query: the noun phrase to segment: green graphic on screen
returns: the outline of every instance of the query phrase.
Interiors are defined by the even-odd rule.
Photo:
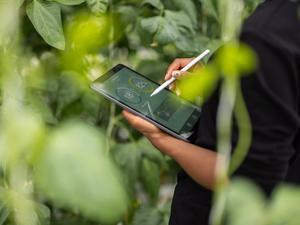
[[[144,78],[130,70],[125,68],[123,68],[104,82],[103,87],[106,92],[111,96],[124,103],[139,112],[153,119],[168,128],[179,134],[190,132],[199,118],[199,109],[192,104],[171,94],[166,90],[161,91],[160,93],[152,97],[150,95],[158,85]]]

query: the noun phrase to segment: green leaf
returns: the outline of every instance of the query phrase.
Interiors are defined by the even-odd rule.
[[[164,6],[160,0],[144,0],[142,3],[142,5],[146,5],[148,4],[160,10],[161,10],[165,7]]]
[[[104,104],[101,103],[103,103],[103,99],[98,94],[91,90],[86,90],[82,96],[81,99],[81,105],[84,115],[85,116],[89,117],[87,118],[89,122],[96,123],[99,119],[99,113],[104,111],[103,110]]]
[[[138,178],[140,169],[141,156],[141,152],[137,145],[133,143],[128,143],[126,144],[120,144],[115,146],[113,150],[114,157],[117,164],[120,168],[126,179],[128,188],[132,189],[136,182]]]
[[[24,0],[17,0],[17,6],[20,7],[21,7],[24,2]]]
[[[165,10],[164,17],[158,16],[152,17],[141,20],[141,27],[149,33],[154,35],[153,40],[159,44],[166,44],[178,41],[183,35],[188,36],[193,36],[195,33],[192,23],[190,19],[184,12],[180,12]]]
[[[115,167],[105,153],[105,140],[104,135],[94,128],[76,121],[73,121],[61,126],[49,135],[46,147],[36,162],[35,173],[35,178],[38,189],[49,199],[58,206],[73,210],[79,212],[88,218],[107,224],[112,224],[119,220],[126,209],[127,205],[127,198],[119,178],[119,174]]]
[[[194,27],[198,26],[197,25],[197,9],[193,1],[191,0],[183,0],[185,1],[179,0],[173,0],[174,4],[177,8],[178,10],[182,10],[190,19],[191,20]]]
[[[152,34],[154,34],[158,30],[160,23],[162,19],[160,16],[157,16],[153,17],[141,19],[141,25],[142,29],[143,29]]]
[[[212,17],[217,21],[219,21],[219,17],[217,5],[217,1],[215,0],[198,0],[201,2],[203,11],[204,11],[204,13]]]
[[[87,0],[53,0],[51,1],[55,1],[62,4],[67,5],[77,5],[82,3],[86,1]]]
[[[296,186],[286,185],[278,187],[272,194],[272,199],[270,203],[268,213],[269,211],[269,213],[268,217],[271,222],[270,224],[276,224],[295,225],[299,224],[300,218],[300,209],[299,205],[300,201],[300,188]]]
[[[255,70],[257,63],[256,59],[256,55],[252,48],[245,44],[237,43],[229,43],[225,45],[218,51],[218,53],[216,59],[216,61],[222,74],[223,75],[229,77],[236,77],[245,75],[249,75],[251,72]]]
[[[143,158],[142,160],[141,173],[140,175],[143,185],[151,200],[154,202],[157,200],[159,191],[160,183],[160,169],[158,165],[152,161],[146,158]]]
[[[135,212],[133,220],[132,225],[157,225],[162,224],[163,220],[163,216],[159,211],[158,209],[151,207],[147,205],[145,205],[141,207]]]
[[[138,141],[138,145],[141,150],[142,156],[147,158],[159,165],[161,166],[165,166],[165,159],[162,153],[153,146],[147,138],[143,137]]]
[[[86,0],[87,3],[91,11],[96,14],[102,14],[106,12],[108,7],[109,0]]]
[[[231,184],[229,188],[228,199],[227,213],[228,219],[228,224],[233,225],[244,225],[263,224],[262,221],[264,221],[265,217],[266,200],[263,194],[259,188],[255,185],[247,180],[241,179],[235,179]]]
[[[35,90],[31,90],[33,91],[28,91],[27,95],[28,101],[28,105],[31,110],[41,116],[46,123],[54,125],[55,124],[58,122],[55,116],[54,115],[52,110],[49,105],[46,97],[44,96],[39,92]]]
[[[180,91],[182,97],[191,101],[193,101],[198,97],[204,98],[204,100],[208,98],[215,88],[218,80],[219,78],[218,74],[214,67],[210,65],[207,66],[207,67],[199,69],[199,71],[196,71],[189,76],[185,76],[180,80],[178,84],[178,88]]]
[[[49,2],[50,3],[42,2],[38,1],[40,0],[35,0],[26,6],[26,11],[28,16],[33,25],[37,31],[43,38],[48,44],[58,49],[63,50],[65,47],[65,41],[62,27],[61,14],[59,5]]]
[[[0,188],[0,197],[1,205],[0,224],[9,224],[7,220],[9,220],[9,216],[12,215],[16,221],[17,224],[20,224],[17,222],[21,221],[25,224],[48,225],[50,220],[50,211],[48,207],[42,204],[33,201],[29,196],[11,189],[5,188]]]
[[[80,98],[82,94],[83,90],[83,83],[80,76],[76,73],[68,72],[64,72],[61,76],[59,80],[60,81],[59,86],[59,88],[57,92],[58,102],[57,100],[56,117],[60,117],[65,109]]]
[[[1,200],[2,202],[0,204],[1,204],[0,207],[0,225],[4,225],[6,222],[10,214],[10,212],[8,208],[7,208],[3,202],[2,198]]]

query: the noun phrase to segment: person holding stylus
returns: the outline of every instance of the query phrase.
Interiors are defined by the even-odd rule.
[[[243,176],[255,182],[269,195],[277,184],[284,182],[300,183],[300,38],[300,23],[298,12],[300,5],[299,1],[279,0],[267,0],[261,4],[243,26],[240,40],[253,48],[257,55],[258,61],[258,66],[255,72],[249,76],[242,77],[241,84],[243,94],[251,120],[253,137],[250,149],[244,161],[233,176]],[[204,103],[199,121],[191,143],[179,140],[163,132],[152,124],[126,111],[122,111],[124,116],[132,126],[139,130],[161,152],[171,157],[182,167],[182,171],[179,172],[171,209],[170,225],[208,225],[212,201],[212,191],[215,185],[215,169],[217,157],[216,148],[217,137],[216,132],[216,116],[219,100],[219,89],[217,89],[209,99]],[[166,80],[172,79],[172,75],[192,61],[189,57],[184,59],[176,59],[170,66],[165,76]],[[232,145],[236,145],[238,138],[238,131],[233,119]]]

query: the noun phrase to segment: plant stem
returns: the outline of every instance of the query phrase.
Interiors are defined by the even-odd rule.
[[[234,110],[234,114],[236,119],[239,131],[239,137],[237,145],[231,158],[230,166],[229,167],[229,173],[230,175],[234,173],[235,171],[241,164],[245,158],[251,145],[252,135],[252,130],[250,118],[243,96],[240,83],[238,83],[237,86],[237,97],[235,106]]]
[[[232,116],[234,108],[234,104],[236,96],[236,87],[237,79],[228,76],[224,78],[224,81],[221,89],[221,93],[219,106],[217,116],[217,124],[218,140],[217,142],[218,156],[216,168],[216,185],[214,199],[214,205],[212,210],[211,219],[211,224],[220,225],[222,221],[224,213],[224,209],[226,204],[226,195],[228,175],[228,167],[230,159],[231,147],[231,132]]]

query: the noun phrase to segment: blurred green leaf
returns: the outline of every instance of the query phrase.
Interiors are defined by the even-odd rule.
[[[165,159],[162,153],[157,149],[153,146],[147,138],[143,137],[138,142],[138,146],[139,146],[141,150],[142,156],[147,158],[154,162],[158,165],[161,166],[165,166]]]
[[[198,22],[197,19],[197,9],[193,1],[191,0],[184,0],[186,1],[178,0],[173,0],[174,4],[177,8],[178,10],[182,10],[190,19],[194,27],[195,29],[196,27]]]
[[[50,45],[61,50],[65,49],[65,41],[62,27],[61,14],[59,5],[50,2],[46,3],[39,0],[34,0],[29,4],[27,5],[26,9],[27,15],[37,31],[49,45]]]
[[[84,82],[81,78],[79,74],[70,72],[64,72],[60,77],[59,88],[57,92],[58,101],[57,104],[56,112],[56,116],[59,117],[62,115],[63,110],[67,108],[69,106],[74,102],[80,98],[83,92],[83,88]]]
[[[141,20],[141,27],[145,30],[152,34],[156,32],[160,24],[162,18],[159,16],[154,16],[156,17],[145,18]]]
[[[120,168],[124,175],[127,181],[127,186],[131,188],[133,188],[136,181],[137,181],[139,174],[141,162],[141,152],[140,150],[135,143],[127,143],[125,144],[119,144],[114,147],[114,149],[113,154],[117,164]]]
[[[163,217],[159,210],[153,207],[145,205],[141,207],[135,212],[132,224],[130,225],[159,225],[163,223]]]
[[[250,74],[251,72],[255,70],[256,66],[256,56],[253,50],[248,46],[244,44],[240,43],[229,43],[225,45],[218,51],[218,53],[216,59],[216,61],[221,72],[225,77],[236,77]]]
[[[227,216],[228,214],[228,224],[233,225],[244,225],[263,224],[266,215],[265,210],[266,212],[266,200],[261,190],[255,185],[249,181],[242,179],[236,179],[232,181],[232,182],[229,188],[228,197]]]
[[[154,162],[146,158],[144,158],[142,159],[141,168],[141,175],[140,173],[141,180],[145,189],[149,196],[152,201],[154,202],[157,200],[159,191],[160,183],[160,169],[157,163]]]
[[[217,5],[217,0],[198,0],[201,2],[204,13],[212,17],[218,21],[219,21],[219,15]]]
[[[86,0],[87,3],[92,12],[96,14],[101,14],[106,12],[108,7],[109,0]]]
[[[70,122],[60,127],[51,134],[48,139],[46,148],[36,163],[35,172],[35,180],[40,191],[48,198],[53,201],[56,205],[80,212],[87,217],[105,223],[112,223],[118,221],[127,208],[127,198],[121,184],[118,172],[106,154],[104,154],[105,144],[105,140],[104,135],[91,127],[75,121]]]
[[[17,0],[17,3],[18,7],[21,7],[24,2],[24,0]]]
[[[160,10],[162,10],[164,7],[161,1],[159,0],[144,0],[142,3],[142,5],[144,5],[148,4]]]
[[[30,195],[26,195],[7,188],[0,188],[0,199],[2,204],[1,206],[6,210],[1,210],[0,220],[0,224],[7,224],[9,220],[14,218],[15,222],[19,224],[29,225],[33,224],[38,225],[48,225],[50,220],[50,212],[49,208],[42,204],[33,201],[30,197]],[[14,216],[11,218],[9,217]]]
[[[51,124],[53,125],[57,123],[58,122],[56,117],[55,117],[53,112],[49,105],[45,96],[40,92],[36,90],[29,90],[31,91],[27,91],[28,105],[31,110],[35,113],[36,113],[43,118],[43,122],[44,120],[47,124]]]
[[[216,86],[219,79],[219,78],[218,74],[213,65],[208,65],[208,66],[201,68],[197,71],[193,72],[192,74],[188,76],[184,76],[180,79],[178,84],[178,88],[182,97],[189,100],[190,101],[194,101],[197,97],[201,97],[204,101],[205,100],[210,96]]]
[[[116,11],[121,15],[122,21],[124,21],[125,24],[129,25],[133,25],[135,23],[136,19],[138,16],[138,11],[134,8],[136,7],[124,5],[121,5],[117,7]]]
[[[67,5],[77,5],[82,3],[86,1],[87,0],[53,0],[51,1],[55,1],[62,4]]]
[[[98,94],[91,90],[85,90],[81,98],[81,105],[83,112],[84,116],[87,116],[86,119],[89,122],[96,123],[99,119],[99,115],[101,111],[104,111],[103,106],[104,108],[103,99]]]
[[[300,218],[300,209],[299,205],[300,201],[300,189],[298,186],[286,185],[281,185],[283,186],[279,186],[273,193],[272,196],[271,201],[268,208],[268,217],[271,225],[272,224],[296,225],[299,224]]]
[[[165,10],[164,16],[157,16],[153,17],[145,18],[141,20],[141,27],[149,33],[153,35],[153,41],[154,41],[153,45],[159,44],[162,45],[169,43],[175,42],[183,35],[193,36],[195,32],[191,21],[189,17],[183,12],[179,12],[175,11]]]
[[[10,214],[10,211],[9,210],[5,205],[3,201],[4,200],[1,200],[0,205],[0,225],[4,225],[6,222]]]

